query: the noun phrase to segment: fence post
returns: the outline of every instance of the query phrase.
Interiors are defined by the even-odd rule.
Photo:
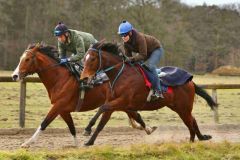
[[[213,112],[214,116],[214,120],[216,124],[217,123],[219,122],[218,109],[219,108],[215,107]],[[212,96],[213,100],[217,103],[217,89],[212,89]]]
[[[26,127],[25,126],[25,112],[26,96],[26,81],[24,80],[23,79],[20,83],[20,105],[19,120],[19,126],[22,128]]]

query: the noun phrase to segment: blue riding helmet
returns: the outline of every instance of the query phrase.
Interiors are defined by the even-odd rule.
[[[57,26],[55,27],[54,32],[55,37],[56,36],[60,36],[68,31],[68,29],[66,25],[64,23],[60,22],[59,22]]]
[[[118,34],[121,35],[125,34],[131,31],[132,31],[133,27],[128,21],[121,21],[123,22],[119,25]]]

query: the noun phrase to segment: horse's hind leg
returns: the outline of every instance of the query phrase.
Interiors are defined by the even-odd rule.
[[[129,117],[129,125],[133,127],[131,128],[140,129],[138,130],[143,130],[144,128],[131,117]]]
[[[141,130],[145,129],[142,127],[144,126],[140,124],[135,121],[131,114],[131,112],[135,112],[138,113],[135,111],[125,111],[128,116],[129,120],[129,123],[132,127],[133,128]]]
[[[60,115],[66,123],[68,126],[70,133],[72,134],[75,146],[78,146],[78,142],[76,136],[76,131],[75,127],[71,114],[68,112],[64,113],[61,113]]]
[[[145,125],[145,123],[142,118],[140,114],[138,112],[134,111],[128,111],[126,112],[131,120],[131,118],[132,118],[141,125],[141,127],[145,130],[148,135],[149,135],[157,129],[157,127],[153,126],[155,127],[150,127]]]
[[[180,112],[182,113],[178,113],[180,117],[183,121],[186,126],[188,127],[190,134],[190,141],[193,142],[194,142],[195,136],[194,121],[194,119],[190,111],[190,113],[184,113]]]
[[[199,129],[196,121],[194,117],[193,118],[193,125],[197,136],[200,141],[204,140],[208,140],[212,138],[212,136],[210,135],[202,135]]]

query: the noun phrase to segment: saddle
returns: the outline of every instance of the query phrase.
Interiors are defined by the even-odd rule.
[[[65,65],[72,75],[74,75],[74,76],[78,81],[79,83],[80,79],[80,74],[83,68],[84,67],[80,64],[76,62],[74,63],[66,63]]]
[[[158,77],[156,77],[160,79],[160,84],[162,92],[166,92],[170,94],[173,92],[173,87],[180,85],[182,85],[192,80],[193,76],[191,74],[184,70],[176,67],[166,66],[168,67],[162,67],[157,69]],[[155,84],[156,78],[154,75],[150,70],[147,65],[139,63],[135,64],[140,71],[140,72],[143,76],[145,83],[145,84],[149,89],[150,90],[148,95],[147,100],[149,102],[153,100],[154,102],[154,99],[152,99],[153,91],[155,87],[151,84]]]
[[[161,67],[156,70],[158,74],[158,77],[160,80],[161,85],[169,86],[174,87],[180,85],[182,85],[192,80],[193,76],[193,75],[186,71],[177,67],[169,66],[164,66],[166,67]],[[143,72],[150,82],[154,79],[153,76],[154,76],[151,72],[147,65],[143,64],[138,64],[137,67],[142,69],[145,72]]]
[[[80,75],[83,69],[83,66],[81,64],[77,63],[67,63],[66,66],[72,75],[74,75],[74,76],[80,84],[81,88],[91,88],[95,85],[99,85],[105,82],[106,81],[110,80],[109,79],[105,73],[103,72],[97,74],[91,82],[91,87],[86,84],[85,82],[80,80]]]

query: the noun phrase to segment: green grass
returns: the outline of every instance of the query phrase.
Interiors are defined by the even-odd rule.
[[[47,159],[52,160],[72,160],[77,159],[110,160],[108,159],[117,160],[141,160],[157,160],[161,159],[168,160],[223,160],[240,160],[240,144],[232,144],[227,142],[219,143],[205,143],[199,142],[197,143],[185,143],[181,144],[177,143],[151,144],[140,144],[124,147],[116,147],[108,146],[94,147],[74,149],[75,148],[69,148],[58,150],[39,150],[29,151],[21,149],[14,151],[0,151],[0,159],[9,160],[15,159],[16,160],[43,160]]]
[[[26,128],[35,128],[39,125],[46,115],[51,105],[49,99],[47,95],[47,92],[42,83],[27,83],[26,115]],[[0,128],[18,128],[19,106],[19,83],[0,83]],[[240,118],[240,108],[238,104],[240,104],[240,90],[236,89],[229,90],[217,90],[218,95],[219,111],[220,124],[239,124]],[[154,125],[183,125],[183,123],[176,113],[165,107],[165,108],[158,110],[149,112],[145,111],[140,112],[144,120],[147,124]],[[199,124],[213,124],[213,113],[202,98],[197,97],[194,105],[193,113]],[[228,77],[224,76],[204,75],[202,76],[196,75],[193,80],[198,84],[229,83],[240,83],[240,77]],[[79,113],[72,113],[76,127],[85,127],[90,118],[96,113],[96,109],[92,111]],[[108,122],[107,126],[127,126],[128,122],[126,114],[121,112],[115,112],[112,116],[111,120]],[[56,127],[65,128],[66,126],[62,119],[58,117],[58,118],[51,123],[49,127],[56,128]],[[10,75],[12,72],[0,71],[0,75]],[[211,94],[211,90],[207,91]]]

